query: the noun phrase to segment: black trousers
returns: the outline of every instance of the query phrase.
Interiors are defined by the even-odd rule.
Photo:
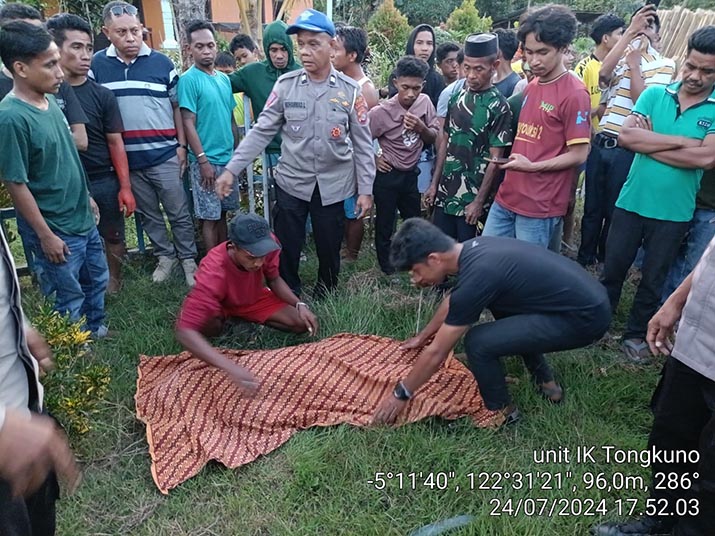
[[[486,407],[491,410],[502,409],[512,401],[506,384],[502,356],[521,355],[534,381],[539,384],[554,380],[553,373],[545,358],[544,353],[573,349],[585,346],[600,338],[606,331],[611,319],[609,306],[605,299],[602,304],[582,310],[558,313],[508,314],[493,310],[494,322],[475,325],[465,335],[465,346],[469,367],[477,382]]]
[[[649,448],[666,453],[681,450],[699,453],[699,463],[668,463],[676,460],[656,460],[652,465],[654,480],[651,486],[651,498],[655,499],[657,509],[670,513],[693,513],[691,509],[685,508],[685,501],[695,499],[700,514],[678,517],[674,532],[675,536],[701,536],[714,533],[715,527],[715,382],[699,373],[671,356],[666,363],[663,374],[654,396],[654,421],[649,440]],[[662,476],[670,474],[687,475],[693,482],[692,486],[678,485],[669,490]],[[693,480],[694,472],[700,476]]]
[[[344,216],[343,201],[323,206],[318,185],[316,184],[311,200],[306,202],[291,195],[276,185],[276,199],[274,227],[276,235],[282,245],[280,260],[280,275],[297,295],[301,294],[301,282],[299,274],[300,254],[305,242],[307,214],[310,214],[319,266],[315,294],[319,296],[337,287],[340,264],[340,250],[344,229]]]
[[[581,224],[581,243],[578,253],[577,259],[580,264],[585,265],[593,264],[605,261],[606,242],[615,204],[629,172],[634,156],[633,152],[618,146],[611,148],[602,147],[596,143],[604,134],[599,134],[594,141],[587,161],[586,170],[584,212]]]
[[[375,231],[375,244],[379,265],[384,273],[391,274],[395,271],[389,260],[391,240],[392,235],[394,234],[398,209],[401,218],[405,220],[412,217],[419,217],[421,210],[421,198],[417,186],[417,178],[420,170],[416,167],[408,172],[395,169],[387,173],[377,172],[373,188],[374,201],[376,208]]]
[[[674,222],[642,217],[635,213],[616,208],[613,213],[613,218],[607,241],[606,257],[602,282],[607,291],[613,312],[615,312],[619,303],[623,285],[629,269],[633,263],[639,248],[643,245],[645,252],[643,263],[641,268],[642,278],[635,295],[624,334],[624,339],[645,338],[648,322],[659,306],[663,287],[670,268],[677,255],[681,242],[689,227],[689,222]]]
[[[59,488],[55,474],[51,472],[40,488],[30,498],[13,498],[8,484],[0,479],[0,536],[51,536],[55,534],[55,523],[56,515],[55,504],[59,496]]]
[[[465,216],[456,216],[445,214],[442,207],[437,206],[434,209],[433,223],[445,233],[461,243],[473,238],[477,235],[477,229],[476,225],[467,225]]]

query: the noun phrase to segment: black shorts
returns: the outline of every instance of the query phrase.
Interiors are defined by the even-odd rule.
[[[111,173],[107,175],[94,178],[89,181],[91,195],[99,207],[100,219],[98,226],[98,230],[102,238],[109,244],[120,244],[124,243],[125,237],[125,225],[124,216],[119,207],[118,195],[119,191],[119,181],[115,174]]]

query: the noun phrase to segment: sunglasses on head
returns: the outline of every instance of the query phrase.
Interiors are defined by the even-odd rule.
[[[135,16],[138,12],[137,8],[131,5],[118,5],[111,7],[110,12],[113,16],[118,17],[122,16],[123,14],[127,14],[131,16]]]

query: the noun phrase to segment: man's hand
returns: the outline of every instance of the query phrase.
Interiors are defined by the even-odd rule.
[[[632,71],[636,71],[640,73],[641,61],[642,55],[640,49],[635,48],[627,54],[625,59],[627,64]]]
[[[424,194],[424,203],[428,206],[432,206],[436,199],[437,189],[437,185],[431,185]]]
[[[624,34],[624,38],[627,38],[629,41],[641,34],[650,27],[657,14],[657,10],[655,6],[651,4],[646,4],[633,15],[629,25]]]
[[[219,176],[215,181],[215,189],[218,196],[222,199],[227,197],[232,192],[235,180],[233,174],[226,170],[219,175]]]
[[[509,158],[509,161],[503,164],[499,165],[500,169],[517,171],[526,172],[533,172],[533,163],[527,158],[524,155],[512,153]]]
[[[311,336],[315,336],[318,332],[319,326],[317,318],[310,310],[307,306],[299,305],[297,308],[298,314],[301,319],[304,323],[308,331]]]
[[[427,128],[424,122],[420,118],[409,112],[406,112],[403,121],[404,127],[417,133],[420,134]]]
[[[130,187],[120,188],[118,195],[118,200],[120,211],[123,211],[125,218],[130,217],[134,212],[136,208],[136,202]]]
[[[475,199],[474,201],[468,204],[465,208],[465,220],[468,225],[476,225],[479,219],[482,215],[484,211],[483,204]]]
[[[369,213],[372,208],[373,204],[373,197],[370,195],[359,195],[355,205],[359,209],[356,215],[356,219],[360,219],[364,217]]]
[[[38,362],[42,373],[46,373],[54,369],[54,364],[52,360],[52,353],[50,348],[43,336],[33,327],[27,323],[25,326],[25,334],[27,345],[31,353]]]
[[[53,233],[41,239],[41,249],[50,262],[56,264],[60,264],[66,262],[66,256],[70,255],[71,253],[67,245],[63,240]]]
[[[673,348],[673,342],[674,328],[680,317],[681,313],[681,309],[667,301],[651,319],[648,324],[646,340],[653,355],[663,354],[669,356]]]
[[[0,478],[8,482],[15,497],[28,497],[42,485],[50,471],[54,470],[60,480],[65,483],[67,491],[72,494],[82,477],[66,438],[52,420],[46,417],[34,414],[30,417],[14,409],[7,408],[4,424],[0,432]]]
[[[200,173],[201,179],[201,186],[206,190],[214,190],[216,178],[214,166],[207,160],[199,164]]]
[[[373,421],[374,424],[393,424],[397,418],[407,405],[407,401],[399,400],[390,392],[380,403],[376,411]]]
[[[424,337],[419,334],[406,340],[400,345],[400,349],[405,350],[416,349],[421,348],[425,346],[427,342]]]
[[[375,160],[376,162],[376,166],[378,170],[379,171],[383,173],[388,173],[392,171],[392,166],[385,160],[383,156],[376,156]]]
[[[176,148],[176,152],[180,167],[180,173],[179,178],[182,178],[187,168],[187,149],[180,146]]]
[[[232,362],[229,363],[224,369],[231,379],[245,395],[252,397],[256,394],[260,386],[259,380],[249,371],[243,367]]]
[[[101,216],[98,205],[97,204],[95,200],[90,195],[89,200],[89,202],[90,208],[94,217],[95,225],[98,225],[100,221]]]
[[[653,131],[652,121],[651,121],[650,117],[644,116],[637,114],[633,114],[634,119],[635,121],[636,127],[644,130]]]

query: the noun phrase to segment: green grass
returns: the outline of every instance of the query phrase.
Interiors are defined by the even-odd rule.
[[[91,431],[73,445],[84,464],[84,482],[76,494],[58,503],[58,533],[62,535],[404,535],[425,524],[461,514],[473,514],[477,519],[457,535],[582,535],[599,517],[571,516],[490,516],[490,500],[511,498],[607,498],[610,519],[616,515],[613,499],[644,498],[644,491],[571,490],[587,472],[638,474],[648,482],[648,471],[635,465],[584,464],[534,464],[533,453],[539,449],[590,445],[645,449],[650,423],[648,402],[658,377],[658,364],[637,368],[620,363],[616,348],[596,346],[550,357],[567,394],[564,404],[554,407],[537,396],[519,359],[508,359],[508,371],[520,381],[510,387],[524,417],[517,425],[495,432],[475,428],[465,419],[452,423],[432,419],[395,429],[340,426],[302,431],[275,452],[234,471],[214,463],[164,497],[152,482],[143,425],[134,418],[134,399],[139,355],[173,354],[181,350],[172,335],[173,322],[185,291],[180,273],[163,286],[150,283],[153,259],[137,257],[125,269],[125,286],[118,297],[109,298],[107,305],[110,327],[119,331],[117,338],[95,344],[95,358],[112,366],[111,391]],[[314,306],[321,320],[321,337],[339,332],[372,333],[402,339],[414,333],[419,292],[409,287],[406,277],[397,287],[382,279],[371,267],[375,258],[367,240],[359,263],[344,268],[339,294]],[[542,479],[533,490],[469,490],[468,474],[483,472],[561,472],[572,471],[565,490],[541,490]],[[216,344],[238,348],[267,348],[299,343],[305,339],[264,328],[250,329],[240,326],[219,339]],[[413,473],[455,472],[448,491],[422,487],[401,490],[393,479],[383,491],[368,484],[376,472]],[[302,268],[308,289],[316,272],[313,251]],[[25,298],[30,314],[38,293],[26,287]],[[436,303],[428,299],[423,324]],[[631,303],[627,292],[624,305]]]

